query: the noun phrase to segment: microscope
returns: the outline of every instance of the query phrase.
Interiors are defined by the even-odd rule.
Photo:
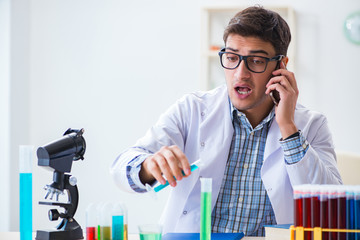
[[[72,129],[68,129],[64,134],[62,138],[49,143],[37,149],[38,165],[53,171],[53,183],[45,186],[46,193],[45,198],[53,201],[40,201],[39,205],[47,205],[61,207],[65,209],[64,213],[59,213],[58,209],[49,209],[48,216],[50,221],[55,221],[61,218],[62,220],[60,224],[54,229],[50,230],[38,230],[35,239],[40,240],[69,240],[84,239],[83,235],[83,231],[81,227],[74,218],[74,215],[77,209],[79,197],[76,178],[66,173],[71,173],[72,162],[80,159],[83,160],[86,147],[85,139],[82,137],[84,129],[76,130]],[[67,193],[68,199],[67,203],[59,202],[59,195]],[[53,200],[54,196],[56,201]]]

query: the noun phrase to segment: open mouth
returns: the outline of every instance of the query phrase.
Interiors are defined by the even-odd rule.
[[[246,87],[237,87],[235,88],[237,92],[241,95],[246,95],[250,94],[252,90],[250,88]]]

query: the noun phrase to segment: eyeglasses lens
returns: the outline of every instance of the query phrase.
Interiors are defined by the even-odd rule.
[[[245,56],[241,57],[238,55],[232,53],[228,53],[226,52],[222,54],[221,59],[222,64],[224,68],[231,69],[235,69],[240,64],[241,60],[245,60],[246,62],[246,66],[250,71],[257,72],[257,73],[265,71],[267,64],[267,59],[262,57],[254,56]]]

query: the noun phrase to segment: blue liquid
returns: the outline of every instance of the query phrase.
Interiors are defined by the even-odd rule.
[[[112,240],[124,240],[124,220],[123,216],[112,216]]]
[[[32,238],[32,173],[20,173],[20,207],[19,205],[20,213],[20,240],[31,240]]]
[[[355,211],[354,203],[355,203],[354,199],[347,199],[346,204],[346,228],[349,229],[355,229],[355,214],[354,209]],[[355,238],[355,234],[353,233],[347,233],[347,240],[354,240]]]
[[[160,185],[154,188],[154,191],[157,192],[163,189],[169,185],[169,183],[167,180],[166,183],[162,185]],[[191,172],[199,168],[197,165],[193,164],[190,166],[190,168]],[[182,171],[183,176],[185,176],[185,173]],[[176,179],[174,176],[175,180],[176,180]]]
[[[353,202],[355,202],[355,212],[354,210],[355,214],[355,229],[360,229],[360,200],[358,199],[357,199]],[[355,238],[356,240],[360,240],[360,233],[355,233]]]

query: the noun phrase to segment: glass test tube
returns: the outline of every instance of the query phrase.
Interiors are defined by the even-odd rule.
[[[211,216],[212,186],[212,179],[210,178],[202,178],[200,179],[201,183],[201,217],[200,236],[200,240],[210,240],[211,238]]]
[[[305,185],[304,189],[303,190],[303,224],[304,228],[310,228],[311,226],[312,209],[311,208],[311,185]],[[305,231],[304,234],[304,240],[311,240],[311,232],[309,231]]]
[[[328,207],[328,187],[325,185],[320,185],[320,227],[323,228],[329,228]],[[329,232],[322,232],[322,239],[324,240],[328,240],[329,238]]]
[[[19,201],[20,219],[19,224],[20,222],[20,240],[32,240],[32,164],[33,150],[33,146],[25,146],[23,145],[19,147],[19,185],[20,183],[19,190],[20,190],[19,195],[20,200]]]
[[[112,204],[110,203],[106,203],[102,206],[101,210],[100,225],[100,240],[111,240],[111,236],[112,212]]]
[[[295,227],[299,226],[303,226],[303,213],[302,200],[303,202],[302,195],[302,185],[295,185],[297,186],[293,186],[294,198],[294,225]]]
[[[354,194],[354,188],[351,186],[347,186],[346,189],[346,229],[355,229],[355,205]],[[353,233],[347,233],[346,235],[346,239],[349,240],[354,240],[355,238],[355,234]]]
[[[329,199],[328,206],[329,227],[331,229],[337,229],[338,225],[338,200],[337,191],[334,185],[329,185],[328,198]],[[329,237],[330,240],[336,240],[338,239],[338,235],[337,232],[330,232]]]
[[[97,240],[97,208],[96,204],[92,203],[87,207],[86,212],[86,239],[89,240]]]
[[[354,216],[355,218],[355,229],[360,229],[360,186],[355,186],[354,189],[354,202],[355,212]],[[356,240],[360,240],[360,233],[355,233],[355,238]]]
[[[116,203],[113,207],[112,214],[112,240],[126,240],[128,239],[127,228],[126,209],[124,205],[120,203]]]
[[[316,227],[320,227],[320,186],[318,185],[313,185],[311,189],[311,216],[311,226],[312,228]]]
[[[338,229],[346,229],[346,191],[343,185],[339,185],[335,188],[337,189],[338,207]],[[340,232],[338,232],[338,239],[346,239],[346,233]]]

